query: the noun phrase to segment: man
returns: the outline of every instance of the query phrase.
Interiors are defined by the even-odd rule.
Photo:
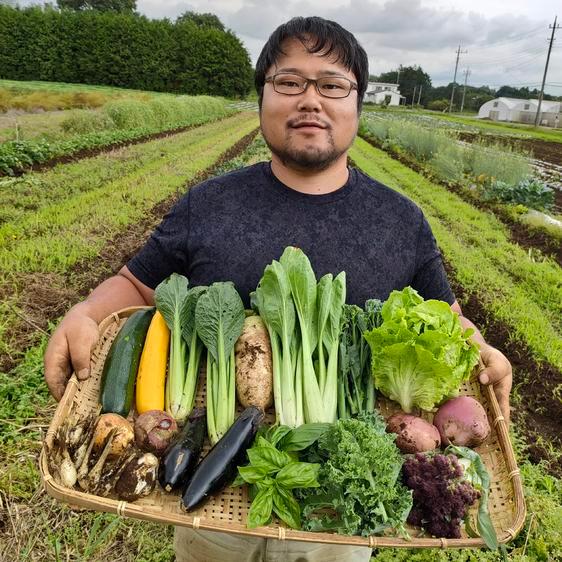
[[[313,18],[296,18],[279,27],[268,40],[257,62],[255,79],[259,97],[261,131],[272,153],[271,163],[262,163],[207,181],[191,189],[168,214],[138,254],[114,276],[97,287],[85,301],[71,308],[53,335],[45,356],[45,377],[52,394],[59,400],[73,366],[81,380],[87,377],[91,351],[98,338],[98,323],[112,312],[127,306],[152,304],[155,285],[175,271],[186,275],[192,285],[206,285],[215,281],[232,280],[245,301],[256,286],[266,265],[280,256],[286,245],[300,246],[310,258],[317,276],[346,270],[348,302],[362,305],[367,298],[385,299],[391,291],[411,284],[424,297],[446,300],[460,316],[464,327],[474,326],[462,314],[447,281],[439,251],[423,214],[411,201],[361,173],[347,167],[347,152],[357,132],[362,100],[368,81],[367,55],[351,34],[334,22]],[[258,539],[183,529],[176,531],[177,560],[280,560],[369,560],[370,549]],[[472,338],[479,343],[485,368],[479,376],[483,384],[494,383],[504,416],[508,419],[512,369],[502,353],[487,345],[478,331]]]

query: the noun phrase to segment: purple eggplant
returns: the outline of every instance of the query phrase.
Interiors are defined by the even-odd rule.
[[[247,459],[247,449],[251,446],[260,424],[264,418],[264,411],[254,405],[246,408],[224,435],[209,452],[196,468],[182,495],[182,504],[186,511],[191,511],[197,507],[211,495],[220,491],[233,481],[237,473],[237,467],[246,463]]]
[[[158,480],[163,489],[169,492],[177,490],[184,487],[195,469],[200,456],[206,434],[206,408],[195,408],[192,412],[180,433],[175,436],[165,451],[159,465]]]

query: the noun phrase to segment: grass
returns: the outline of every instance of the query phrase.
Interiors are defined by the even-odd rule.
[[[514,338],[525,343],[539,362],[547,362],[559,369],[562,368],[562,340],[561,331],[562,275],[559,265],[548,259],[530,259],[528,253],[510,241],[507,229],[500,221],[490,214],[480,211],[443,187],[431,182],[388,156],[361,139],[357,139],[350,153],[356,164],[368,174],[409,197],[421,206],[426,215],[445,257],[454,269],[457,280],[467,292],[476,294],[487,310],[510,327]]]
[[[97,256],[107,240],[131,223],[141,220],[148,209],[182,188],[185,183],[216,161],[218,157],[238,140],[257,126],[257,116],[253,113],[245,113],[173,136],[117,151],[117,158],[111,154],[105,154],[73,164],[61,166],[45,174],[28,175],[22,181],[14,180],[15,190],[2,190],[0,197],[5,209],[4,222],[0,228],[0,286],[9,296],[0,303],[0,353],[13,357],[17,352],[11,340],[13,326],[21,322],[17,314],[19,281],[36,273],[48,272],[64,275],[76,262]],[[11,209],[15,210],[15,216],[10,219]]]

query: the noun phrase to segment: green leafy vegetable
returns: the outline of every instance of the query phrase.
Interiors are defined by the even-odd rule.
[[[299,529],[301,524],[301,517],[300,508],[291,490],[318,486],[317,477],[319,468],[319,464],[299,462],[295,453],[289,454],[277,448],[276,444],[291,433],[291,429],[285,426],[275,426],[270,428],[261,428],[254,444],[248,451],[249,466],[238,467],[238,476],[232,485],[237,486],[249,483],[252,502],[247,522],[247,527],[252,528],[266,524],[270,521],[272,512],[292,528]],[[320,435],[320,431],[316,430],[316,435]],[[308,440],[312,439],[309,431]]]
[[[344,305],[341,322],[342,326],[339,351],[338,394],[338,418],[347,418],[362,411],[372,412],[375,408],[375,393],[373,377],[371,373],[371,353],[369,345],[363,336],[366,331],[374,329],[381,324],[382,318],[380,313],[382,306],[381,301],[374,299],[366,301],[364,310],[355,305]]]
[[[376,413],[360,413],[357,418],[341,419],[331,426],[305,454],[302,460],[320,463],[318,476],[319,488],[312,490],[297,489],[297,495],[302,501],[304,521],[303,529],[314,531],[334,530],[343,534],[367,536],[380,533],[390,528],[405,535],[404,524],[412,505],[411,493],[398,481],[403,458],[394,443],[395,436],[387,433],[384,419]]]
[[[242,332],[245,315],[243,303],[233,284],[229,282],[219,282],[212,285],[198,298],[195,309],[195,319],[196,331],[207,349],[207,414],[208,432],[211,443],[216,444],[234,422],[235,408],[235,371],[234,344]]]
[[[278,261],[274,261],[266,267],[262,278],[251,298],[268,330],[272,346],[273,380],[275,406],[278,424],[297,427],[305,422],[315,423],[332,422],[337,418],[337,377],[339,340],[341,328],[341,316],[346,295],[345,273],[341,272],[335,279],[331,274],[325,275],[318,283],[309,260],[302,250],[292,247],[287,247]]]
[[[393,291],[381,309],[383,323],[364,335],[371,348],[372,358],[372,370],[375,386],[384,395],[400,404],[403,411],[409,413],[416,407],[429,411],[446,398],[456,395],[462,383],[469,378],[473,368],[478,363],[479,351],[476,345],[468,341],[474,330],[463,330],[458,317],[445,302],[434,300],[425,301],[411,286],[401,291]]]
[[[205,290],[202,286],[188,290],[188,282],[187,277],[174,273],[157,286],[154,295],[156,305],[171,332],[169,366],[165,394],[166,411],[177,420],[181,421],[185,420],[193,408],[202,347],[194,328],[194,310],[198,299]]]
[[[477,527],[480,535],[490,549],[495,550],[499,547],[496,533],[489,514],[488,507],[489,494],[491,479],[482,459],[478,453],[472,449],[465,447],[449,445],[444,453],[452,453],[457,456],[459,463],[464,467],[464,478],[470,482],[474,488],[480,492],[477,520]]]

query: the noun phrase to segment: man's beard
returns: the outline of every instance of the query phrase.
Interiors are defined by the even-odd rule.
[[[308,148],[296,149],[292,144],[289,131],[285,139],[284,146],[280,147],[272,145],[264,134],[263,134],[266,143],[273,154],[277,156],[286,167],[303,170],[323,171],[344,154],[345,150],[337,150],[334,143],[332,135],[328,132],[329,147],[321,149],[312,145]]]

